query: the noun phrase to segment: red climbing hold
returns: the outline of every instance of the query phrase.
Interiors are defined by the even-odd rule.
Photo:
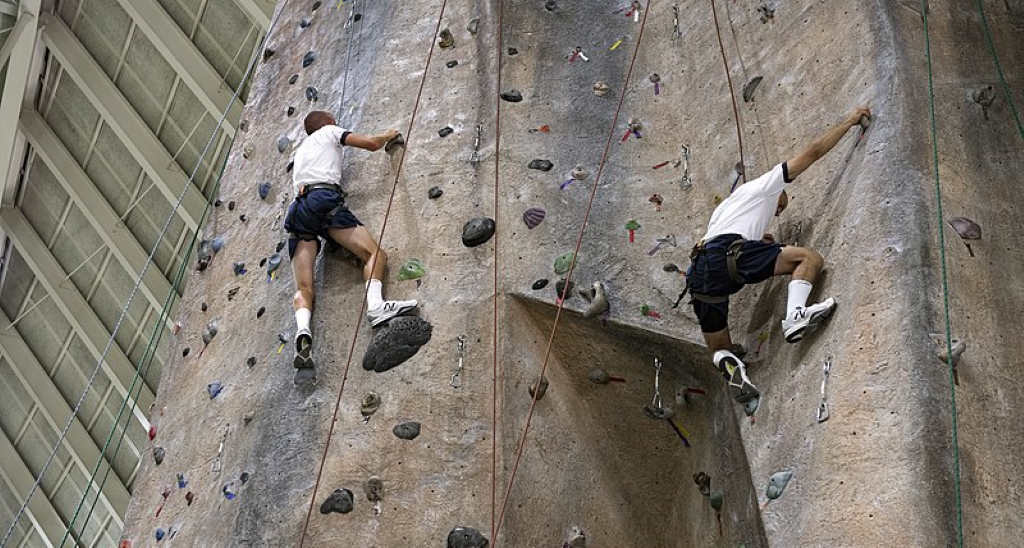
[[[156,436],[156,427],[155,425],[151,425],[148,431],[148,437],[150,441],[154,440]]]

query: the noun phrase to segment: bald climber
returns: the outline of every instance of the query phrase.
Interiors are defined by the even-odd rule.
[[[788,287],[787,311],[781,325],[787,343],[796,343],[827,319],[837,304],[832,297],[808,306],[807,301],[824,263],[823,257],[813,249],[777,244],[767,230],[773,216],[779,216],[788,205],[787,185],[833,148],[849,129],[870,120],[870,110],[859,107],[837,126],[816,140],[799,155],[774,167],[767,173],[742,185],[720,203],[713,213],[706,233],[691,251],[691,264],[686,273],[687,287],[693,298],[692,304],[706,342],[713,355],[714,366],[722,372],[736,400],[742,404],[760,395],[747,376],[743,362],[731,351],[732,343],[728,326],[729,295],[739,291],[744,285],[760,283],[774,276],[793,275]]]

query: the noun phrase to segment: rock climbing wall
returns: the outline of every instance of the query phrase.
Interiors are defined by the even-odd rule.
[[[280,225],[292,194],[288,167],[310,109],[336,112],[341,124],[360,132],[407,131],[442,2],[321,2],[283,0],[244,115],[247,128],[234,145],[206,237],[223,237],[224,247],[188,282],[174,358],[164,372],[153,419],[164,462],[144,465],[126,521],[124,538],[149,546],[158,528],[182,545],[441,546],[454,526],[473,527],[489,538],[495,518],[504,516],[496,545],[556,546],[581,527],[591,546],[941,545],[953,542],[956,532],[949,375],[929,334],[944,331],[928,119],[927,77],[920,3],[718,0],[717,18],[739,110],[745,173],[751,179],[791,156],[857,105],[870,103],[876,120],[860,140],[856,129],[790,187],[791,205],[772,230],[778,241],[814,247],[826,256],[826,272],[811,298],[835,296],[840,305],[827,328],[796,346],[783,343],[778,323],[785,305],[785,279],[746,289],[731,302],[732,337],[747,348],[751,377],[764,394],[752,418],[730,399],[714,373],[690,307],[671,308],[683,279],[667,265],[683,268],[717,201],[728,194],[740,156],[730,95],[710,2],[653,1],[634,18],[627,2],[507,0],[503,3],[501,87],[497,88],[497,2],[448,0],[440,27],[451,31],[455,47],[434,48],[382,242],[392,260],[385,295],[420,300],[422,325],[373,333],[359,312],[363,289],[358,263],[344,252],[325,252],[316,265],[316,386],[292,384],[292,278],[287,258],[272,276],[263,263],[286,237]],[[1020,201],[1014,182],[1024,167],[1021,142],[987,48],[973,1],[931,6],[945,217],[968,216],[984,230],[969,250],[946,224],[954,336],[968,343],[959,366],[958,398],[965,535],[971,545],[1011,545],[1020,532],[1021,424],[1014,420],[1024,395],[1009,373],[1023,349],[1011,315],[1023,307],[1021,253],[1012,240]],[[350,207],[375,235],[382,227],[396,168],[385,154],[348,150],[344,179]],[[1020,104],[1024,8],[1017,2],[984,1],[1005,72]],[[533,386],[546,358],[564,255],[573,251],[594,185],[597,191],[547,364],[545,394],[536,403],[517,469]],[[413,330],[429,340],[409,359],[383,372],[360,366],[389,363],[388,346],[367,353],[374,338],[402,343]],[[497,234],[481,246],[462,245],[463,224],[476,217],[496,218]],[[595,319],[580,316],[590,305],[576,292],[599,280],[606,286],[611,310]],[[655,394],[655,357],[664,364],[657,383],[672,420],[650,418],[644,410]],[[352,491],[351,512],[319,512],[336,488]],[[829,420],[816,421],[824,364],[830,357]],[[415,257],[427,272],[417,280],[399,280],[400,265]],[[793,473],[781,497],[768,501],[769,476]],[[513,89],[523,100],[501,103],[500,147],[494,118],[498,94]],[[498,258],[498,338],[495,344],[493,268]],[[399,439],[395,426],[419,422],[418,437]],[[332,497],[325,509],[348,510],[345,495]],[[590,382],[595,367],[614,378],[604,385]],[[693,479],[700,472],[712,478],[705,496]],[[498,211],[494,211],[494,162],[499,162]],[[218,333],[204,346],[203,333],[214,320]],[[372,476],[381,482],[370,499],[364,486]],[[464,336],[464,367],[452,387]],[[368,393],[379,395],[379,405],[363,406]]]

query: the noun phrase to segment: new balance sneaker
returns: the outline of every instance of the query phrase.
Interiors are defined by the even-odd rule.
[[[722,372],[723,376],[727,382],[731,393],[736,401],[742,405],[760,395],[758,390],[751,382],[746,374],[744,364],[732,352],[725,350],[720,350],[715,353],[713,358],[715,366]]]
[[[836,301],[830,297],[824,301],[807,307],[799,307],[786,318],[782,320],[781,325],[784,332],[785,340],[790,343],[798,342],[830,316],[836,305]]]
[[[312,346],[312,337],[311,332],[307,329],[302,329],[297,332],[295,340],[295,353],[293,363],[294,368],[299,369],[310,369],[314,368],[314,363],[311,356]]]
[[[367,311],[367,318],[373,328],[387,322],[395,317],[411,311],[417,307],[417,300],[409,300],[407,301],[384,301],[381,306]]]

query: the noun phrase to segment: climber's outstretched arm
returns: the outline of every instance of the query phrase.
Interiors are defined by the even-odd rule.
[[[348,133],[344,136],[343,145],[359,148],[371,151],[375,151],[380,149],[390,140],[399,134],[396,130],[388,130],[387,132],[376,135],[365,135],[354,133]]]
[[[836,127],[830,130],[812,143],[809,147],[797,156],[789,160],[786,165],[790,181],[794,179],[832,149],[851,127],[858,125],[862,117],[866,116],[870,119],[871,113],[867,107],[859,107]]]

